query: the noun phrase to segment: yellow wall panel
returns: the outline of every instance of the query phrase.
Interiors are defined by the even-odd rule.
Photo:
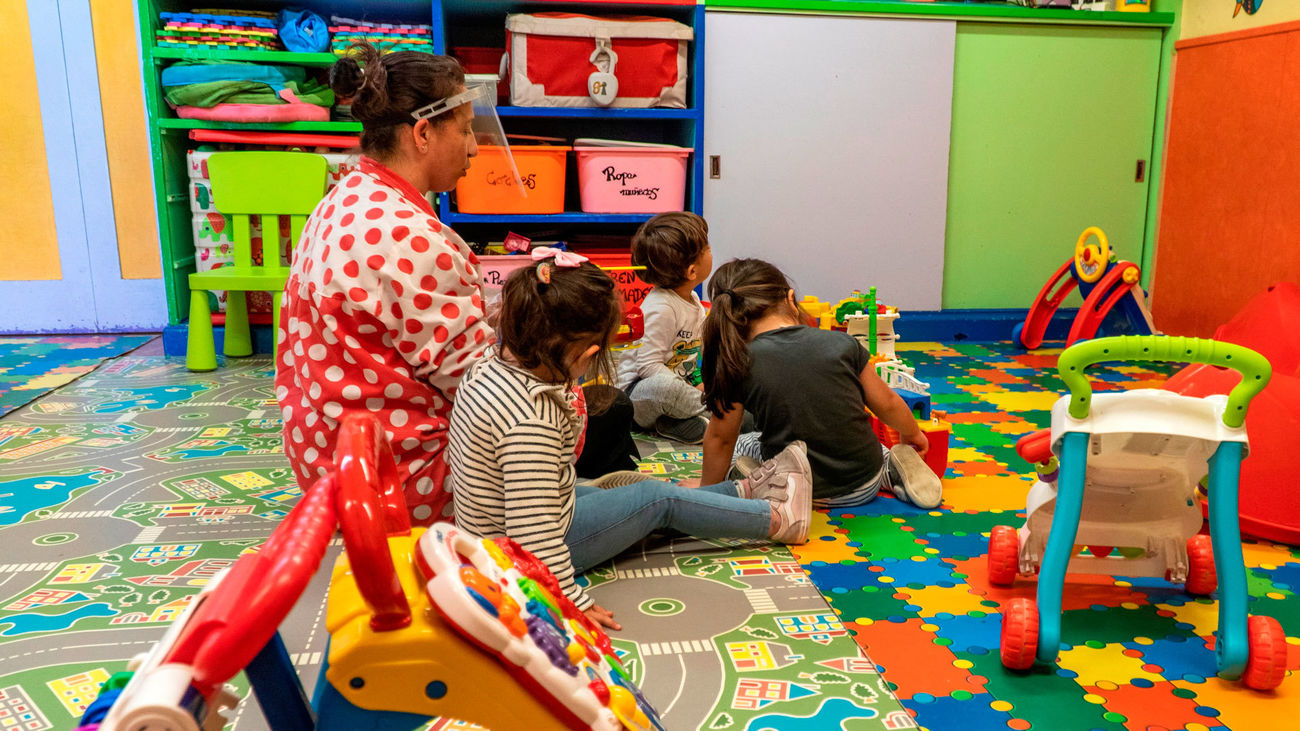
[[[0,88],[5,90],[6,102],[4,131],[0,138],[0,280],[60,280],[62,276],[47,165],[45,145],[28,19],[26,1],[0,1],[0,28],[15,29],[6,35],[8,43],[5,63],[0,63]]]
[[[1186,39],[1218,34],[1292,21],[1300,20],[1300,3],[1295,0],[1268,0],[1259,5],[1259,9],[1253,16],[1243,11],[1234,16],[1235,0],[1190,0],[1183,3],[1181,23],[1181,38]]]
[[[121,271],[123,279],[152,279],[161,277],[161,265],[154,203],[147,121],[145,116],[139,68],[140,58],[136,42],[133,4],[114,0],[90,0],[108,162]]]

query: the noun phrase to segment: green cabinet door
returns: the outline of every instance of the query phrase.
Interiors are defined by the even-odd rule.
[[[957,28],[943,294],[943,308],[1028,308],[1051,274],[1073,254],[1076,237],[1088,226],[1101,226],[1121,259],[1142,262],[1149,176],[1136,180],[1139,161],[1146,167],[1151,159],[1162,29],[1150,28],[1006,25],[987,23],[960,23]],[[1079,306],[1075,293],[1065,306]]]

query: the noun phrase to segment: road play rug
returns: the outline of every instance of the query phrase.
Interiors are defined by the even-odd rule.
[[[66,336],[40,336],[24,337],[0,336],[0,416],[5,414],[74,379],[91,371],[104,360],[130,351],[151,340],[153,335],[70,335]]]
[[[267,360],[232,360],[212,373],[190,374],[174,359],[126,356],[0,421],[0,729],[70,729],[105,680],[158,638],[204,584],[243,553],[258,547],[300,495],[281,452],[280,421]],[[671,729],[848,729],[852,731],[915,727],[913,722],[786,548],[760,544],[659,540],[587,575],[597,600],[617,612],[626,629],[613,637],[617,648]],[[323,607],[329,571],[321,571],[280,630],[305,687],[313,688],[327,647]],[[240,703],[230,727],[242,731],[267,728],[256,702]],[[691,469],[698,470],[699,452],[675,452],[670,445],[646,444]],[[335,545],[325,560],[331,566],[340,549]],[[442,731],[469,727],[441,722]],[[241,675],[235,682],[242,694],[248,686]]]

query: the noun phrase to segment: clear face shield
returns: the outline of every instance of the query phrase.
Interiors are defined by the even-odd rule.
[[[473,115],[472,126],[478,147],[478,153],[471,164],[470,175],[485,176],[490,185],[522,198],[527,194],[519,174],[496,109],[496,90],[489,84],[470,84],[465,91],[414,110],[411,114],[416,120],[425,119],[430,120],[447,113],[466,103],[472,104]]]

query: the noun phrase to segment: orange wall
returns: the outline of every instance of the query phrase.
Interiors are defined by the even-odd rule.
[[[1168,334],[1208,336],[1253,296],[1274,282],[1300,278],[1300,156],[1300,21],[1178,42],[1175,59],[1158,247],[1152,285],[1152,309],[1158,327]]]

